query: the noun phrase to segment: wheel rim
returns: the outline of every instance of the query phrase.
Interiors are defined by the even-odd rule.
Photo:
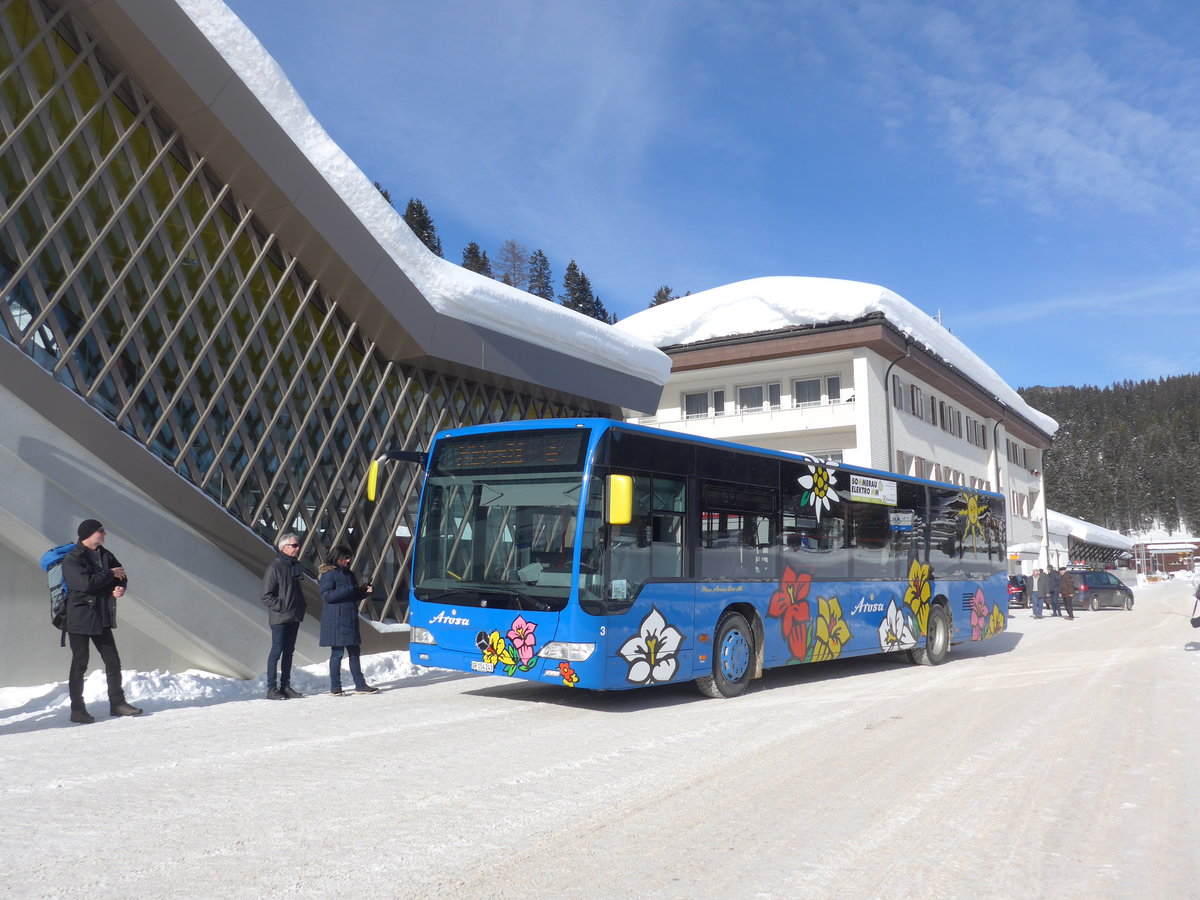
[[[744,677],[749,665],[750,651],[750,644],[745,636],[739,629],[731,629],[724,636],[720,650],[720,663],[722,677],[731,682],[739,681]]]
[[[935,657],[939,657],[945,652],[948,642],[948,629],[944,620],[941,616],[931,616],[932,633],[927,640],[929,646],[929,650]]]

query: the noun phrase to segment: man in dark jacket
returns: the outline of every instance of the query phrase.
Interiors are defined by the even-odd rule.
[[[84,703],[83,684],[89,660],[89,641],[95,644],[105,665],[111,716],[137,716],[144,711],[128,703],[122,686],[121,665],[113,634],[116,623],[116,599],[124,595],[127,583],[125,570],[113,554],[103,545],[107,533],[99,521],[87,518],[77,528],[78,543],[62,561],[63,580],[68,589],[66,629],[72,653],[68,684],[71,703],[71,721],[84,724],[94,722]]]
[[[1048,576],[1048,593],[1049,599],[1052,609],[1052,616],[1057,617],[1061,616],[1060,596],[1061,574],[1053,567],[1048,567],[1047,578]]]
[[[264,573],[261,600],[269,612],[269,622],[272,633],[272,647],[268,658],[267,677],[267,698],[279,700],[304,696],[290,685],[292,660],[300,623],[305,616],[305,602],[301,586],[303,571],[299,562],[300,542],[296,534],[289,533],[282,536],[277,543],[278,555]]]

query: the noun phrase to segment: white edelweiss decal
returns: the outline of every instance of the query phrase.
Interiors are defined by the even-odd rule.
[[[917,643],[912,630],[908,621],[904,616],[899,605],[892,599],[879,629],[880,645],[883,652],[912,649]]]
[[[836,478],[833,472],[835,466],[823,464],[808,465],[809,473],[799,477],[798,482],[803,491],[801,498],[801,506],[813,506],[816,517],[819,522],[822,510],[830,510],[832,502],[840,502],[836,489]]]
[[[639,632],[628,639],[617,652],[630,664],[626,679],[631,683],[652,684],[670,681],[675,675],[678,665],[677,653],[684,637],[676,628],[667,624],[664,618],[654,607],[639,625]]]

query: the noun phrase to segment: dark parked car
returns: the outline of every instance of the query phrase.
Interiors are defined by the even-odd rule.
[[[1113,574],[1107,571],[1083,570],[1069,572],[1077,585],[1077,593],[1075,601],[1075,608],[1097,610],[1103,607],[1131,609],[1134,603],[1134,596],[1132,590]]]
[[[1009,607],[1028,607],[1030,604],[1030,596],[1027,581],[1027,577],[1023,575],[1008,575],[1008,585]]]

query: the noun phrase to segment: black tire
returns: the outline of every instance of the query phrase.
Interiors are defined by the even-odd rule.
[[[1098,596],[1093,596],[1090,601],[1090,609],[1097,612],[1100,608],[1100,601]]]
[[[1133,597],[1126,597],[1124,601],[1124,609],[1128,611],[1132,609],[1133,603]]]
[[[948,656],[950,647],[951,625],[949,615],[943,605],[931,605],[927,625],[925,646],[910,651],[910,658],[917,664],[932,666],[942,663]]]
[[[728,612],[719,621],[714,637],[712,656],[712,674],[696,679],[697,688],[706,696],[717,699],[736,697],[745,691],[753,675],[755,654],[754,635],[744,616],[734,612]]]

